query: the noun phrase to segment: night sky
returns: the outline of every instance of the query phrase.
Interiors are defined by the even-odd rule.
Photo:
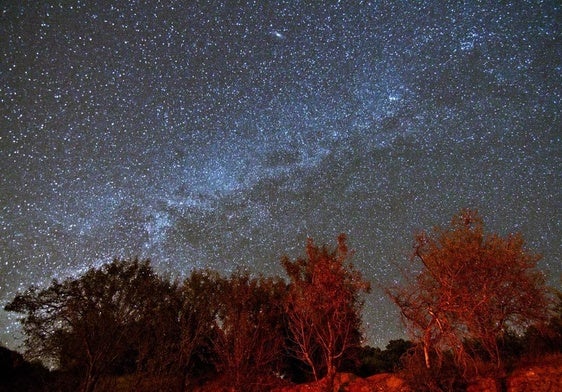
[[[337,1],[253,1],[242,5],[233,1],[61,1],[9,0],[0,4],[0,303],[3,307],[19,290],[75,275],[118,257],[150,258],[158,271],[171,277],[184,276],[195,268],[212,268],[227,274],[239,267],[268,275],[281,274],[280,257],[302,255],[307,237],[334,245],[338,233],[346,233],[355,252],[354,263],[375,286],[366,300],[364,315],[368,344],[384,347],[389,340],[405,336],[396,310],[378,286],[398,280],[400,268],[407,268],[415,231],[445,224],[463,207],[478,208],[489,230],[504,234],[521,231],[530,248],[545,255],[539,265],[553,286],[560,287],[562,156],[561,96],[562,88],[561,8],[558,1],[475,2]],[[17,315],[0,311],[0,345],[18,346]]]

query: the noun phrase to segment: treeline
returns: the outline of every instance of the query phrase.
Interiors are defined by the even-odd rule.
[[[48,288],[41,290],[33,287],[17,296],[5,309],[26,315],[22,319],[27,357],[40,359],[56,367],[61,380],[60,389],[89,391],[114,389],[115,376],[130,375],[129,381],[135,389],[182,391],[192,389],[195,384],[218,378],[222,386],[247,391],[263,391],[288,381],[298,382],[332,375],[343,366],[351,366],[361,343],[361,305],[360,293],[369,289],[369,285],[351,265],[344,235],[340,236],[335,250],[317,246],[311,241],[306,246],[306,257],[292,261],[286,258],[282,260],[290,282],[277,277],[254,276],[240,270],[227,277],[210,270],[194,271],[183,282],[171,281],[156,274],[148,261],[130,260],[116,260],[97,269],[91,269],[79,278],[52,282]]]
[[[240,270],[226,277],[212,270],[195,270],[184,281],[172,281],[157,274],[147,260],[118,260],[62,282],[54,281],[45,289],[33,287],[18,295],[6,306],[5,310],[21,313],[27,359],[39,360],[55,369],[47,375],[39,369],[34,372],[40,376],[32,389],[27,383],[19,385],[21,390],[93,391],[130,390],[189,391],[204,385],[209,390],[266,391],[284,385],[326,378],[328,390],[337,371],[347,371],[363,376],[405,368],[404,373],[417,390],[459,390],[467,379],[483,372],[493,372],[500,377],[518,357],[534,353],[559,350],[562,343],[561,304],[557,308],[540,272],[535,268],[538,257],[524,249],[520,236],[501,237],[486,234],[476,212],[464,211],[453,219],[451,227],[416,236],[413,259],[421,265],[421,272],[405,276],[403,285],[388,287],[388,294],[400,308],[406,324],[412,331],[413,342],[394,340],[383,350],[362,345],[362,295],[370,290],[369,282],[351,264],[345,236],[340,235],[336,247],[318,246],[309,239],[303,257],[292,260],[285,257],[280,261],[288,278],[256,276]],[[16,377],[9,382],[16,386],[20,380]]]

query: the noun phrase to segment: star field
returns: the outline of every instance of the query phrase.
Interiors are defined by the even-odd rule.
[[[354,263],[376,287],[366,299],[364,318],[369,344],[381,346],[404,335],[397,312],[377,286],[399,278],[399,269],[407,267],[414,231],[445,223],[462,207],[478,208],[489,229],[504,234],[521,230],[530,247],[545,256],[540,264],[551,284],[560,287],[562,156],[561,130],[562,58],[559,6],[556,1],[518,2],[387,2],[381,1],[281,2],[133,1],[50,1],[21,1],[0,4],[0,300],[2,307],[21,289],[76,275],[117,257],[149,257],[160,272],[181,277],[195,268],[212,268],[227,273],[239,267],[266,274],[281,274],[280,257],[301,255],[307,237],[332,245],[338,233],[345,232],[355,252]],[[19,342],[16,316],[0,311],[0,343],[13,347]]]

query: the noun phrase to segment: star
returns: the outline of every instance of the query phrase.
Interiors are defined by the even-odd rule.
[[[47,286],[53,278],[75,277],[116,257],[150,258],[158,273],[180,278],[199,268],[212,268],[226,275],[240,266],[255,273],[282,275],[281,256],[301,256],[308,236],[318,244],[334,244],[338,233],[347,233],[356,266],[376,288],[366,299],[363,317],[367,344],[384,347],[389,340],[406,336],[397,311],[380,287],[400,279],[400,270],[408,268],[414,232],[445,224],[462,208],[478,208],[489,230],[501,235],[520,230],[530,248],[544,256],[539,264],[551,285],[560,288],[561,122],[561,85],[559,7],[554,1],[513,4],[427,1],[413,5],[402,2],[251,3],[246,4],[150,1],[140,4],[117,0],[104,7],[82,2],[67,5],[12,2],[1,4],[0,166],[0,302],[4,304],[30,285]],[[0,343],[16,349],[22,338],[15,315],[0,311]]]

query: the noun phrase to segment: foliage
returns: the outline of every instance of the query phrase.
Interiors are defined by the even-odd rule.
[[[218,288],[222,279],[217,272],[207,270],[193,271],[189,277],[182,284],[180,291],[179,331],[179,337],[177,341],[179,345],[179,359],[178,363],[180,372],[183,373],[182,389],[186,387],[189,382],[188,377],[203,377],[214,370],[212,348],[212,343],[215,338],[217,329],[216,320],[221,304],[220,294]]]
[[[362,377],[366,377],[380,373],[390,373],[400,369],[401,359],[413,346],[412,342],[402,339],[390,340],[385,349],[383,350],[377,347],[370,347],[368,346],[362,347],[360,354],[360,365],[357,371],[357,374]]]
[[[535,267],[540,257],[524,248],[523,238],[518,234],[501,237],[496,234],[486,234],[481,220],[476,212],[467,210],[454,217],[448,229],[435,229],[432,235],[423,232],[417,236],[415,242],[414,261],[421,263],[421,271],[410,278],[404,286],[389,289],[390,296],[399,307],[407,325],[411,328],[415,338],[422,343],[426,368],[443,363],[443,353],[450,349],[456,365],[465,372],[474,367],[475,361],[484,360],[494,364],[495,369],[501,372],[502,360],[499,343],[509,330],[522,331],[531,324],[545,320],[548,312],[548,300],[543,276]],[[467,341],[478,342],[479,349],[475,350],[473,345],[466,345]]]
[[[39,290],[34,287],[15,297],[13,301],[6,306],[6,310],[25,314],[22,320],[24,331],[26,335],[26,354],[29,358],[47,360],[58,366],[61,371],[74,375],[80,379],[80,389],[84,391],[93,391],[100,378],[104,374],[114,373],[120,361],[136,349],[135,343],[143,341],[151,331],[145,327],[151,323],[150,319],[173,290],[170,284],[160,279],[154,272],[147,261],[141,262],[135,259],[131,261],[115,260],[99,269],[91,269],[78,279],[68,279],[61,283],[55,280],[47,289]]]
[[[440,366],[427,367],[425,361],[424,349],[419,343],[401,357],[400,364],[402,369],[400,373],[411,389],[417,392],[453,392],[466,390],[467,383],[458,369],[451,351],[447,351],[439,354]],[[430,356],[433,361],[437,361],[437,354],[431,351]]]
[[[308,365],[316,381],[323,375],[327,375],[329,380],[333,378],[335,372],[352,348],[359,347],[361,342],[361,321],[360,316],[362,305],[359,293],[369,291],[369,285],[348,261],[350,254],[347,248],[345,235],[339,235],[337,248],[329,251],[326,246],[318,247],[309,239],[306,248],[306,258],[300,258],[294,261],[284,258],[282,263],[290,280],[289,290],[285,308],[291,343],[290,348],[294,356]]]
[[[213,344],[217,369],[223,378],[223,382],[236,390],[255,391],[262,391],[270,388],[281,368],[284,339],[284,331],[282,310],[286,289],[286,283],[279,279],[258,277],[253,279],[248,273],[237,272],[228,279],[222,279],[219,286],[220,294],[220,306],[217,316],[218,329]]]
[[[546,353],[562,353],[562,291],[555,291],[556,303],[553,309],[552,315],[547,323],[532,325],[521,338],[521,344],[523,347],[523,354],[529,357],[538,357],[542,356]]]
[[[30,392],[38,390],[38,385],[44,385],[51,380],[51,375],[48,369],[38,362],[31,363],[25,360],[22,355],[16,352],[0,346],[0,391],[9,391]]]

